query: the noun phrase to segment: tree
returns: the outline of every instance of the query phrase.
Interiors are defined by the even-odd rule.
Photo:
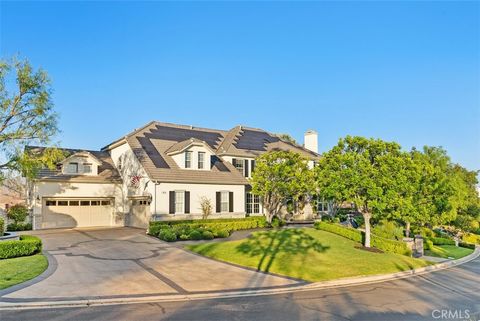
[[[44,153],[25,153],[25,146],[32,144],[47,144],[58,131],[57,126],[57,115],[54,111],[51,96],[50,81],[45,71],[41,70],[34,71],[30,64],[27,60],[20,61],[14,58],[10,61],[0,60],[0,183],[8,171],[19,171],[28,176],[33,176],[38,168],[46,164],[51,167],[62,155],[56,148],[49,149]]]
[[[343,200],[353,203],[358,211],[362,214],[365,222],[365,237],[364,246],[370,248],[371,218],[382,219],[391,210],[393,205],[398,203],[398,195],[392,186],[400,184],[400,177],[395,175],[403,164],[402,153],[398,144],[393,142],[387,142],[377,139],[348,136],[339,140],[338,144],[331,150],[323,155],[315,169],[317,185],[321,194],[329,199]]]
[[[207,196],[202,196],[200,199],[200,205],[202,213],[202,219],[206,219],[212,214],[213,210],[213,204],[210,198],[206,197]]]
[[[280,211],[285,202],[288,198],[292,198],[297,201],[312,193],[314,189],[314,185],[313,174],[307,165],[308,160],[297,153],[286,151],[274,151],[259,156],[256,160],[255,170],[251,179],[252,191],[253,193],[262,197],[267,221],[270,224],[275,216],[279,217]]]
[[[285,133],[280,133],[275,135],[280,138],[282,140],[293,144],[297,144],[296,140],[290,135]]]

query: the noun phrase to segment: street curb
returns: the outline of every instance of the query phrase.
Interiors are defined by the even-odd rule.
[[[12,303],[10,302],[0,302],[0,310],[21,309],[55,308],[68,307],[82,307],[100,305],[111,305],[141,303],[158,302],[173,302],[231,298],[261,296],[298,292],[306,292],[320,289],[337,288],[369,284],[401,279],[421,275],[454,267],[472,261],[480,256],[480,247],[477,246],[472,254],[459,259],[440,263],[426,267],[400,272],[389,274],[347,278],[329,281],[324,281],[285,288],[252,290],[232,292],[222,292],[195,294],[161,295],[138,297],[117,298],[109,299],[75,300]]]

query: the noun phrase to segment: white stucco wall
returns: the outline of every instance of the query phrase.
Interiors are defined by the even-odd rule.
[[[216,197],[216,192],[223,191],[233,192],[234,202],[234,212],[232,213],[221,213],[227,215],[235,213],[243,216],[245,213],[245,186],[241,185],[225,185],[203,184],[188,184],[166,183],[161,183],[156,186],[156,202],[152,202],[151,207],[151,213],[158,214],[169,214],[169,192],[178,190],[189,191],[190,193],[190,213],[193,215],[197,214],[201,216],[200,200],[203,196],[207,197],[212,201],[213,211],[211,218],[214,218],[217,213],[215,213]],[[155,196],[155,192],[153,189],[153,193]]]
[[[32,206],[32,211],[35,228],[39,228],[41,223],[43,198],[48,197],[60,197],[64,198],[68,197],[77,198],[91,198],[96,197],[113,198],[115,202],[114,207],[114,211],[111,223],[112,226],[123,226],[124,224],[122,188],[121,184],[105,183],[77,183],[55,182],[36,182],[33,187],[31,204]]]

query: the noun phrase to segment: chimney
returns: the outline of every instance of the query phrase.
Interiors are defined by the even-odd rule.
[[[307,149],[316,153],[318,153],[318,134],[316,131],[312,130],[307,130],[304,136],[304,147]]]

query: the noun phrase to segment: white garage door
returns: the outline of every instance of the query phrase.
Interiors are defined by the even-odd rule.
[[[110,226],[112,221],[113,209],[113,199],[104,198],[80,199],[61,199],[47,198],[43,200],[42,221],[42,228],[60,228],[83,227],[106,226]]]

